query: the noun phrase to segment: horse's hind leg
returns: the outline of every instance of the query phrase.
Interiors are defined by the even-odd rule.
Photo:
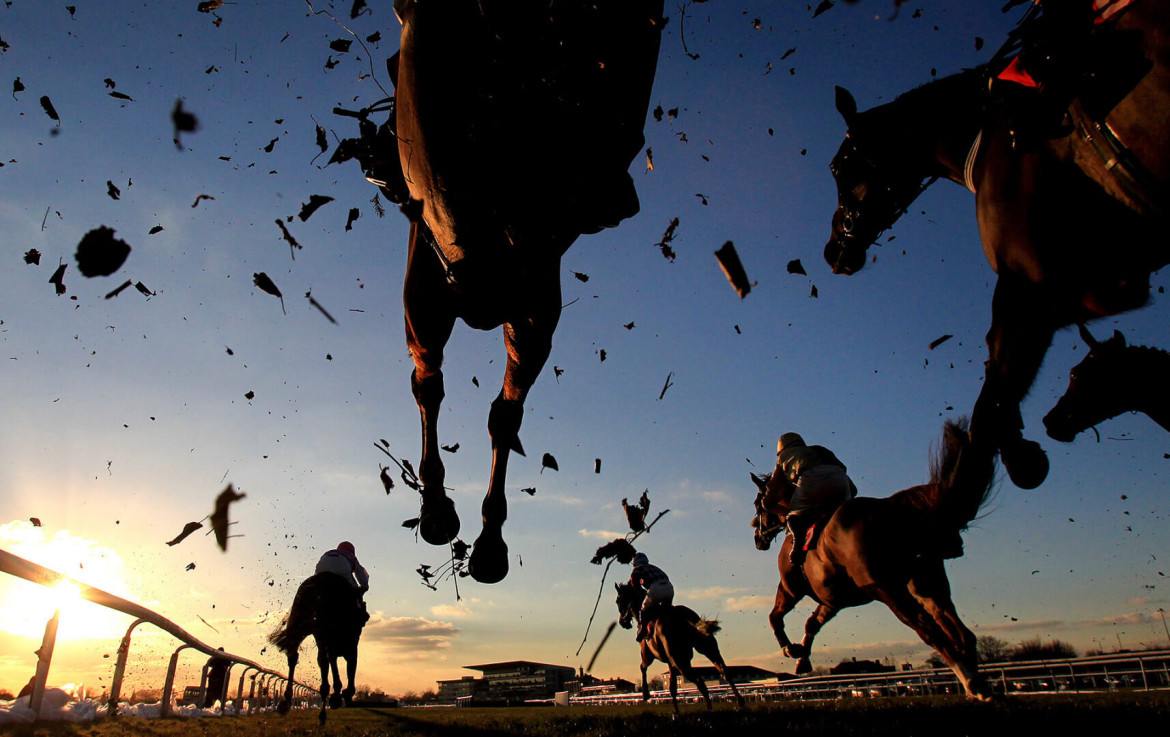
[[[505,489],[508,459],[512,451],[525,455],[518,435],[522,419],[525,399],[551,352],[551,340],[560,316],[560,298],[559,275],[554,271],[535,280],[544,286],[539,294],[530,297],[533,301],[532,317],[504,324],[504,340],[508,356],[503,385],[499,394],[492,404],[488,423],[493,459],[488,491],[482,503],[483,529],[476,541],[468,565],[469,574],[480,583],[497,583],[508,574],[508,549],[503,539],[502,528],[507,516]]]
[[[430,232],[418,223],[412,222],[410,228],[410,244],[403,296],[407,345],[414,364],[411,380],[412,389],[420,414],[422,434],[422,455],[419,465],[422,499],[419,532],[425,541],[434,545],[445,545],[458,535],[460,524],[453,502],[447,497],[444,487],[445,471],[440,455],[437,424],[444,393],[443,375],[441,369],[444,350],[454,326],[455,316],[449,301],[449,288],[437,258],[425,242]]]
[[[733,681],[727,672],[725,662],[722,657],[716,640],[713,635],[708,635],[706,640],[695,644],[696,649],[707,658],[710,660],[723,680],[727,682],[737,702],[740,707],[744,706],[744,701]]]
[[[990,693],[983,679],[978,673],[975,654],[975,637],[959,622],[956,614],[946,627],[935,618],[940,609],[948,608],[954,613],[948,597],[945,606],[937,600],[921,599],[911,593],[909,589],[897,588],[887,590],[875,584],[865,588],[870,595],[886,604],[901,621],[913,629],[926,644],[935,649],[954,672],[969,697],[985,701],[990,699]],[[957,639],[947,629],[956,623],[961,630]]]
[[[288,714],[292,705],[292,698],[296,666],[299,659],[299,643],[298,647],[292,648],[289,652],[287,657],[288,663],[288,676],[284,698],[280,702],[277,707],[278,713],[282,715]]]
[[[327,709],[330,704],[329,692],[330,688],[329,681],[329,660],[327,652],[319,641],[317,647],[318,653],[317,660],[321,673],[321,684],[320,688],[321,708],[319,715],[319,721],[322,725],[326,722]]]

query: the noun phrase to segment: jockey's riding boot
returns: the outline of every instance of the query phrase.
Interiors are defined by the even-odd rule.
[[[647,627],[645,622],[639,622],[638,631],[636,637],[636,642],[640,642],[646,637],[647,633]]]
[[[803,564],[806,556],[805,543],[805,539],[808,528],[807,522],[800,515],[790,514],[787,520],[788,531],[792,538],[792,547],[790,553],[790,562],[795,566],[800,568]]]

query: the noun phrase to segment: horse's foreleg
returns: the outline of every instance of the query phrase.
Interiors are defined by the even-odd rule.
[[[836,616],[838,609],[822,604],[815,609],[806,622],[804,636],[800,644],[793,646],[787,654],[791,657],[798,657],[798,662],[796,670],[797,675],[812,672],[810,657],[812,645],[817,635],[824,625]]]
[[[679,713],[677,698],[677,682],[679,673],[679,669],[672,663],[670,663],[668,672],[669,682],[669,691],[671,698],[675,715]]]
[[[454,326],[455,315],[450,304],[449,287],[437,259],[424,240],[429,235],[424,226],[411,222],[409,254],[403,293],[406,341],[414,366],[411,378],[412,390],[420,413],[422,436],[422,453],[418,472],[422,485],[422,509],[420,513],[419,533],[427,543],[444,546],[458,535],[460,525],[458,516],[444,488],[445,470],[440,456],[437,424],[444,393],[443,375],[441,369],[444,350]]]
[[[778,586],[774,606],[769,615],[769,621],[775,637],[783,653],[789,657],[800,657],[794,650],[794,646],[787,634],[784,625],[784,620],[786,616],[803,597],[797,595],[786,586],[783,575]],[[786,545],[781,547],[780,558],[786,555]]]
[[[508,459],[511,452],[524,453],[518,434],[523,417],[524,401],[551,352],[551,341],[560,313],[559,280],[551,293],[536,297],[538,303],[531,319],[504,324],[504,340],[508,355],[503,385],[499,394],[492,404],[488,424],[492,447],[492,467],[488,490],[482,505],[483,529],[476,541],[468,565],[469,574],[481,583],[497,583],[508,574],[508,549],[503,539],[502,528],[507,516],[507,504],[505,490]]]
[[[640,668],[642,679],[642,686],[643,702],[649,702],[650,695],[647,678],[647,672],[654,659],[647,645],[644,641],[641,646],[641,657]]]
[[[1020,406],[1036,377],[1057,327],[1056,322],[1039,302],[1037,287],[1023,278],[1006,271],[999,275],[992,302],[992,324],[986,337],[988,352],[984,384],[972,413],[971,438],[978,442],[985,442],[999,449],[1001,459],[1013,483],[1023,489],[1037,488],[1046,478],[1049,466],[1047,456],[1038,443],[1024,438]]]

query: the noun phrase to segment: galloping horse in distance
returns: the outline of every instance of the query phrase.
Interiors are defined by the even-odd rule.
[[[1080,326],[1080,334],[1090,348],[1088,355],[1070,371],[1068,387],[1055,406],[1043,419],[1048,435],[1057,441],[1070,442],[1081,432],[1125,412],[1143,412],[1166,430],[1170,430],[1170,387],[1167,383],[1170,372],[1170,353],[1157,348],[1128,345],[1121,331],[1115,331],[1112,337],[1103,341],[1096,340],[1084,326]]]
[[[502,388],[492,404],[487,423],[492,447],[491,474],[482,507],[483,525],[468,563],[468,571],[478,582],[497,583],[508,574],[508,554],[501,530],[507,514],[505,486],[509,452],[524,453],[518,436],[525,398],[548,358],[561,309],[560,258],[581,234],[595,233],[635,214],[640,207],[628,167],[641,148],[663,24],[663,0],[607,0],[541,3],[512,0],[451,0],[441,3],[397,0],[395,6],[403,25],[396,74],[396,129],[399,160],[409,198],[402,211],[411,219],[404,299],[407,344],[414,363],[411,386],[420,411],[422,430],[420,535],[430,544],[445,545],[457,536],[461,522],[445,489],[437,426],[444,391],[442,357],[457,317],[476,330],[502,327],[507,356]]]
[[[992,692],[977,669],[976,637],[960,620],[952,601],[943,559],[962,556],[961,532],[975,517],[991,491],[996,460],[993,449],[977,445],[967,434],[965,421],[946,423],[941,447],[936,450],[930,482],[900,491],[886,498],[855,497],[838,507],[828,519],[816,524],[818,537],[800,569],[791,565],[792,536],[786,536],[778,557],[780,580],[769,621],[784,655],[798,659],[796,674],[811,672],[810,650],[816,633],[842,609],[879,601],[887,605],[899,620],[914,630],[925,643],[935,649],[952,669],[969,698],[988,700]],[[765,476],[751,475],[758,488],[754,521],[756,549],[767,550],[775,536],[783,529],[788,510],[781,483],[770,483],[785,476],[779,469]],[[784,628],[784,617],[807,595],[819,604],[806,622],[804,638],[798,645],[790,640]]]
[[[964,185],[975,194],[975,212],[985,254],[998,276],[993,297],[985,380],[971,417],[972,432],[995,445],[1012,481],[1021,488],[1035,488],[1047,477],[1048,459],[1039,444],[1024,437],[1020,406],[1035,378],[1056,329],[1141,307],[1148,299],[1150,273],[1170,261],[1166,227],[1170,185],[1170,0],[1141,0],[1105,18],[1085,20],[1085,41],[1071,54],[1083,68],[1071,85],[1070,106],[1060,99],[1054,122],[1044,123],[1035,109],[1049,103],[1038,93],[999,79],[1003,60],[928,84],[860,114],[852,95],[838,87],[837,104],[849,131],[832,164],[839,200],[825,257],[836,273],[851,274],[864,267],[868,248],[930,183],[941,177]],[[1032,135],[1017,135],[1019,129],[1032,129]]]
[[[288,661],[288,678],[285,696],[279,705],[280,714],[286,714],[291,707],[295,668],[299,659],[299,648],[306,637],[313,635],[317,650],[317,661],[321,671],[321,701],[320,724],[326,723],[326,707],[337,708],[351,701],[355,692],[354,679],[356,672],[358,642],[368,616],[358,605],[357,591],[342,578],[332,573],[324,572],[309,577],[298,588],[290,611],[277,630],[270,634],[269,642],[286,654]],[[347,687],[342,691],[337,658],[346,659]],[[329,670],[333,672],[334,688],[330,697]]]
[[[712,709],[712,702],[705,682],[692,667],[693,653],[697,651],[709,659],[721,676],[729,684],[740,708],[745,702],[728,674],[715,637],[720,628],[719,621],[704,619],[688,607],[675,605],[662,611],[650,625],[646,637],[640,642],[643,702],[650,699],[646,670],[655,659],[666,663],[669,669],[669,689],[675,713],[679,712],[677,700],[677,678],[680,674],[695,685],[703,697],[708,710]],[[645,593],[640,587],[629,583],[615,584],[617,592],[616,602],[620,617],[619,622],[624,629],[631,629],[633,622],[638,620]]]

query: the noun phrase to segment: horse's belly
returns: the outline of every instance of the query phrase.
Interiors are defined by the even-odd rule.
[[[492,231],[515,243],[554,229],[587,232],[612,225],[637,211],[637,201],[627,169],[643,142],[642,131],[657,59],[662,0],[615,0],[541,12],[542,4],[509,0],[450,0],[445,3],[419,3],[404,18],[398,113],[401,159],[413,197],[424,201],[430,226],[466,249]]]

